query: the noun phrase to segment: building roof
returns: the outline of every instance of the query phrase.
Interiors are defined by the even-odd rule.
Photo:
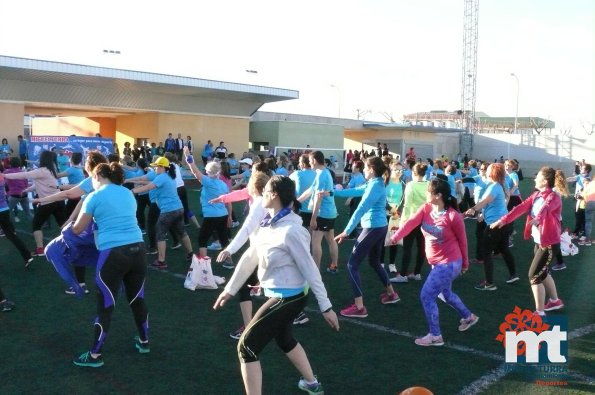
[[[161,112],[246,117],[250,116],[266,103],[300,98],[299,92],[294,90],[203,79],[145,72],[3,56],[0,55],[0,102],[24,103],[28,113],[55,115],[50,112],[61,112],[61,115],[70,115],[69,110],[106,114],[117,113]]]

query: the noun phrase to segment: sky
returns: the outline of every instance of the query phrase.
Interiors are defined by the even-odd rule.
[[[365,115],[364,119],[377,121],[400,120],[404,114],[435,110],[455,111],[461,108],[464,0],[307,0],[295,1],[271,0],[165,1],[109,0],[93,3],[69,0],[29,1],[0,0],[0,55],[12,56],[177,75],[298,90],[301,99],[264,105],[260,110],[356,119],[358,112]],[[491,116],[516,116],[517,84],[511,72],[518,76],[518,115],[552,119],[560,130],[579,136],[595,122],[594,91],[594,2],[590,0],[480,0],[479,7],[476,109]],[[118,50],[120,54],[103,53]]]

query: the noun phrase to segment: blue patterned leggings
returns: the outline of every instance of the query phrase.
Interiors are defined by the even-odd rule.
[[[436,300],[437,296],[456,310],[462,318],[468,318],[471,314],[470,310],[466,307],[458,296],[451,289],[453,280],[461,273],[462,260],[458,260],[447,264],[435,264],[422,288],[420,296],[425,315],[429,325],[430,333],[435,336],[441,335],[439,323],[439,312]]]

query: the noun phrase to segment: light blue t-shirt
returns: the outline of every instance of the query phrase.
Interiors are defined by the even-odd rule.
[[[251,169],[248,169],[242,172],[242,184],[247,185],[251,176]]]
[[[58,172],[65,172],[69,166],[70,159],[69,158],[67,155],[58,155],[57,158],[58,168]]]
[[[517,187],[519,184],[519,181],[518,174],[514,171],[510,173],[507,173],[507,177],[505,178],[507,185],[508,189],[512,191],[516,183]],[[516,196],[520,196],[521,194],[519,189],[518,186],[511,194],[511,195]]]
[[[87,194],[91,193],[94,189],[92,181],[92,177],[89,176],[80,182],[77,186],[86,194]]]
[[[385,187],[387,197],[387,201],[390,206],[399,206],[402,201],[405,185],[402,181],[392,182],[392,178]]]
[[[365,177],[360,173],[352,173],[352,174],[348,183],[347,187],[350,188],[355,188],[366,183]]]
[[[175,180],[171,178],[167,172],[165,172],[156,176],[151,182],[156,186],[155,199],[161,213],[167,213],[184,208],[178,195]]]
[[[296,185],[296,196],[301,196],[305,191],[311,187],[314,181],[316,176],[316,172],[312,169],[305,169],[294,172],[290,177]],[[302,202],[300,212],[311,213],[312,211],[309,206],[311,200],[311,196]]]
[[[338,190],[334,192],[336,196],[345,197],[351,197],[362,196],[362,199],[349,221],[344,231],[349,234],[353,231],[361,219],[361,224],[362,228],[377,228],[387,226],[388,222],[386,214],[386,191],[382,177],[375,177],[367,182],[367,183],[356,188],[350,189]]]
[[[152,169],[154,168],[150,168],[148,172],[145,175],[148,181],[152,181],[157,177],[157,173]],[[148,192],[149,196],[149,199],[151,203],[156,203],[157,190],[156,189],[152,189]]]
[[[73,185],[78,184],[82,181],[83,181],[85,177],[84,176],[83,169],[80,167],[70,167],[65,170],[67,175],[68,181],[69,184]]]
[[[276,175],[287,176],[289,175],[288,170],[286,168],[282,167],[278,167],[276,170]]]
[[[204,218],[213,217],[220,217],[228,215],[227,209],[224,203],[209,203],[209,201],[229,192],[228,187],[222,180],[208,177],[209,176],[202,176],[202,188],[200,198],[203,216]]]
[[[316,170],[316,177],[312,185],[312,198],[318,191],[326,191],[331,192],[334,188],[333,179],[327,168],[320,170]],[[322,218],[333,219],[337,217],[337,212],[335,204],[334,197],[330,196],[324,196],[321,201],[320,208],[318,216]]]
[[[454,175],[447,175],[445,174],[448,180],[448,183],[450,187],[451,196],[455,198],[457,197],[456,190],[456,180]]]
[[[499,183],[493,182],[489,182],[486,187],[482,195],[482,199],[484,199],[488,196],[492,196],[492,201],[484,207],[483,212],[484,218],[487,225],[490,225],[498,220],[507,213],[506,201],[503,187]]]
[[[136,216],[136,201],[132,193],[127,188],[113,184],[109,184],[101,187],[87,196],[82,205],[82,212],[92,216],[97,225],[97,233],[96,242],[98,250],[102,251],[107,249],[143,241],[141,231],[137,223]]]

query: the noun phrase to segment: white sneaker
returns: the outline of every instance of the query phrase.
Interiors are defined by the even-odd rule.
[[[414,274],[412,273],[408,275],[407,278],[411,280],[421,281],[422,279],[421,274]]]
[[[235,228],[239,226],[241,224],[237,221],[233,221],[232,224],[232,228]]]
[[[213,250],[217,251],[222,249],[221,244],[218,242],[214,242],[207,246],[208,251],[209,250]]]
[[[14,218],[14,222],[17,223],[21,222],[20,221],[20,219],[19,218],[15,216]]]
[[[393,283],[406,283],[408,282],[408,278],[399,274],[396,275],[396,276],[390,279],[390,282]]]
[[[396,265],[394,264],[389,264],[389,272],[393,273],[397,273]]]

